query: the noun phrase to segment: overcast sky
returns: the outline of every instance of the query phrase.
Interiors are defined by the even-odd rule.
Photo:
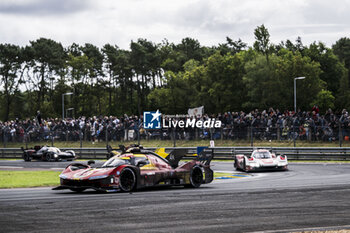
[[[20,45],[27,45],[31,41],[43,37],[53,39],[67,46],[74,42],[80,44],[91,43],[101,47],[108,42],[128,50],[131,39],[135,41],[140,37],[160,44],[165,37],[171,42],[178,43],[185,37],[197,38],[202,45],[211,46],[226,42],[226,35],[235,40],[240,38],[251,46],[254,40],[254,29],[264,23],[270,32],[272,43],[278,43],[282,40],[289,39],[293,41],[300,35],[304,44],[308,44],[314,41],[322,41],[329,47],[342,37],[350,37],[350,0],[193,0],[0,0],[0,43],[8,43]]]

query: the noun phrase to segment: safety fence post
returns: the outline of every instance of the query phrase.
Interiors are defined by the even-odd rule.
[[[106,146],[108,146],[108,125],[109,124],[105,123],[105,136]]]
[[[176,147],[176,129],[174,126],[173,131],[173,147]]]
[[[251,147],[253,147],[253,139],[254,141],[253,136],[253,126],[251,123],[250,130],[250,135],[251,143]]]
[[[54,136],[51,129],[50,130],[51,146],[53,147],[54,145]]]
[[[338,126],[339,124],[339,137],[338,135],[339,141],[339,147],[342,147],[342,143],[343,137],[342,132],[341,123],[340,120]]]

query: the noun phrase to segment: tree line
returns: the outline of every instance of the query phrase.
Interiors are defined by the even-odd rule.
[[[280,110],[293,109],[293,87],[294,77],[307,77],[297,82],[297,98],[298,108],[309,111],[313,105],[317,103],[322,113],[329,108],[340,111],[344,108],[349,108],[350,90],[350,38],[341,38],[330,48],[320,41],[305,46],[299,36],[296,41],[286,40],[274,45],[270,40],[270,35],[266,26],[262,25],[254,29],[255,43],[250,47],[240,39],[234,40],[228,37],[224,43],[213,46],[202,46],[198,40],[191,38],[185,38],[178,44],[171,43],[166,39],[157,44],[145,39],[130,42],[130,49],[122,49],[115,45],[107,44],[100,48],[92,44],[79,45],[75,43],[65,48],[61,43],[48,38],[40,38],[23,47],[11,44],[0,44],[0,120],[6,121],[10,119],[33,117],[39,109],[43,117],[60,117],[62,113],[62,94],[69,92],[74,94],[65,97],[65,106],[74,109],[74,114],[79,116],[139,114],[146,110],[159,110],[164,113],[171,114],[186,113],[188,108],[204,105],[206,113],[216,113],[230,111],[249,111],[253,109],[266,109],[271,106]]]

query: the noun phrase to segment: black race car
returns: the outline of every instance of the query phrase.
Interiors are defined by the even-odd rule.
[[[43,146],[34,146],[34,148],[24,149],[22,146],[23,153],[23,157],[24,161],[31,161],[32,159],[46,161],[57,161],[66,160],[71,161],[75,159],[75,152],[72,150],[62,151],[58,148],[57,147]]]

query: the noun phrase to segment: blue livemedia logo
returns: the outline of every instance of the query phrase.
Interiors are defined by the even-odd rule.
[[[158,109],[155,113],[155,111],[148,111],[143,113],[144,121],[144,128],[147,129],[160,129],[161,127],[161,120],[160,118],[161,114]]]

